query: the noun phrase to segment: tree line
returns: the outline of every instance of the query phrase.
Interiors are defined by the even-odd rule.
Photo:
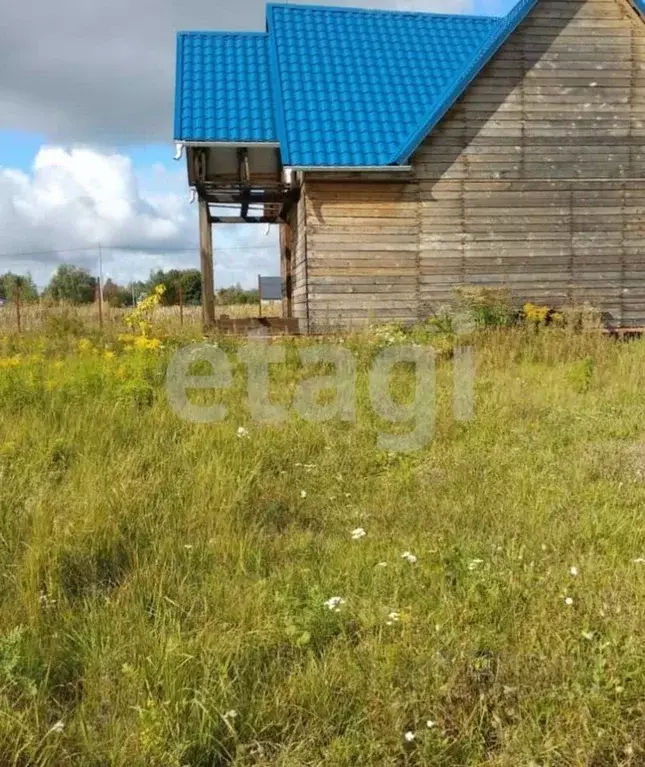
[[[39,291],[31,275],[19,275],[9,272],[0,275],[0,302],[12,302],[18,297],[21,302],[26,303],[41,299],[78,305],[93,303],[98,300],[98,280],[87,269],[69,264],[60,264],[45,289]],[[102,295],[105,303],[116,308],[133,306],[160,284],[166,288],[162,300],[162,305],[178,305],[182,302],[187,306],[201,304],[201,273],[195,269],[177,270],[179,269],[153,271],[147,281],[136,281],[126,285],[120,285],[108,278],[103,285]],[[239,283],[234,286],[217,290],[216,300],[224,305],[257,303],[259,299],[258,290],[244,290]]]

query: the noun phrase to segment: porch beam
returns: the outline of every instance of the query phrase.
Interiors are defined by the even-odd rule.
[[[210,216],[211,223],[218,224],[242,224],[246,223],[251,224],[280,223],[280,219],[279,216],[248,216],[244,218],[240,216]]]

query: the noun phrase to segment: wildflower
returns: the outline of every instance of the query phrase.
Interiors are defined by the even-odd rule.
[[[237,717],[238,715],[237,711],[233,709],[231,709],[224,714],[224,718],[227,719],[233,719]]]
[[[388,562],[386,561],[382,561],[377,564],[377,567],[382,568],[384,568],[388,567]]]
[[[81,339],[78,343],[78,351],[81,352],[86,352],[91,350],[92,348],[92,344],[90,340],[86,339]]]
[[[59,720],[50,728],[50,732],[57,733],[61,733],[64,729],[65,725],[63,721]]]
[[[388,621],[387,619],[386,625],[391,626],[400,621],[400,613],[396,612],[391,612],[388,616]]]
[[[237,432],[237,436],[239,439],[250,438],[249,430],[242,426],[238,428]]]
[[[428,729],[432,729],[436,727],[436,722],[435,722],[431,720],[427,720],[426,725],[426,726]]]
[[[572,606],[574,604],[574,600],[570,597],[566,597],[564,600],[566,605],[568,606]]]
[[[408,563],[412,564],[416,564],[418,560],[418,558],[410,552],[406,550],[401,556],[401,558],[405,559]]]
[[[406,742],[410,743],[414,741],[416,737],[414,733],[411,731],[409,731],[405,733],[404,738]]]
[[[366,531],[362,528],[358,527],[360,528],[357,528],[351,532],[351,536],[353,540],[359,540],[366,536]]]
[[[577,567],[573,566],[572,566],[569,571],[571,576],[574,577],[578,576],[579,572]]]
[[[645,564],[645,558],[636,558],[638,559],[634,559],[634,563],[641,564]]]
[[[21,359],[20,355],[16,355],[9,358],[0,359],[0,369],[8,369],[15,368],[19,367],[21,363]]]
[[[484,562],[484,560],[478,559],[474,559],[469,563],[468,570],[473,571],[480,567]]]
[[[595,634],[591,631],[582,631],[581,634],[583,638],[589,641],[593,640]]]
[[[193,545],[191,544],[185,544],[184,547],[185,550],[189,551],[193,549]]]
[[[157,350],[161,348],[161,343],[160,339],[148,338],[144,336],[140,336],[135,339],[134,343],[134,347],[140,350]]]
[[[300,494],[301,499],[305,499],[307,496],[307,491],[303,490],[302,490]]]
[[[332,597],[324,603],[324,606],[331,611],[336,612],[340,612],[340,607],[345,604],[345,600],[340,597]]]

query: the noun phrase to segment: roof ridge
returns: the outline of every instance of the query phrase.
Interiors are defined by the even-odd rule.
[[[499,20],[506,17],[493,15],[452,13],[429,11],[416,11],[378,8],[373,8],[326,5],[317,4],[315,5],[310,5],[299,3],[295,4],[283,2],[268,2],[266,6],[267,18],[271,9],[282,9],[331,12],[372,14],[417,17],[434,17],[451,18],[474,19],[494,19]]]

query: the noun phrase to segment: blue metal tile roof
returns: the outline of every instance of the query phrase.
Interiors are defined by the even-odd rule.
[[[175,139],[191,141],[279,141],[283,165],[301,167],[362,167],[403,165],[538,1],[520,0],[505,18],[272,4],[267,7],[267,34],[184,33],[179,36]]]
[[[645,15],[645,0],[632,0],[633,3],[639,12]]]
[[[220,142],[277,142],[268,61],[267,34],[258,33],[181,32],[177,39],[177,67],[174,135],[176,140]]]

